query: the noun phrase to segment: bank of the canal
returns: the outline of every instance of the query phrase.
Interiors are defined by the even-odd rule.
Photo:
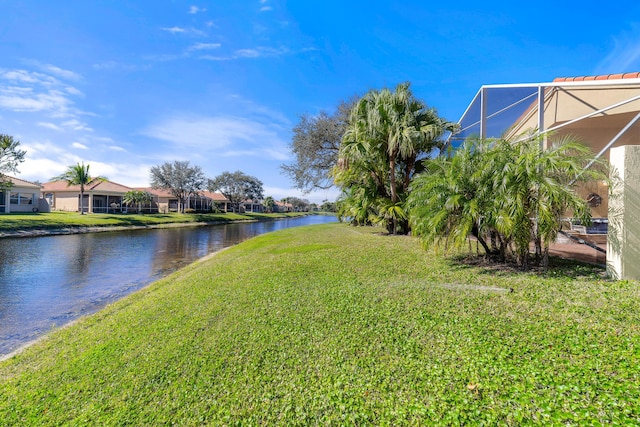
[[[134,214],[81,214],[73,212],[52,212],[50,213],[13,213],[0,215],[0,238],[7,237],[29,237],[51,235],[91,233],[95,232],[194,226],[201,226],[239,222],[271,220],[311,215],[322,215],[322,213],[294,212],[290,213],[211,213],[203,214],[187,213],[183,214],[177,213],[138,215]]]
[[[117,231],[112,227],[103,227],[111,232],[42,236],[34,238],[0,239],[0,356],[8,354],[52,330],[67,324],[84,315],[89,314],[203,257],[260,234],[285,228],[335,221],[333,216],[306,215],[274,219],[267,221],[247,220],[215,225],[164,224],[163,228],[151,229],[145,226],[130,227]]]

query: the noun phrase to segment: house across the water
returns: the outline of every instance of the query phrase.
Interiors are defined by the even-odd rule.
[[[64,181],[54,181],[43,184],[42,189],[43,196],[52,210],[61,211],[78,212],[82,209],[86,213],[120,213],[137,212],[140,207],[140,213],[158,213],[177,212],[179,208],[177,198],[168,191],[146,187],[133,188],[108,180],[95,180],[85,185],[83,198],[81,202],[80,185],[69,185]],[[206,212],[221,211],[226,212],[230,207],[229,201],[222,194],[204,191],[199,194],[189,196],[185,201],[185,209],[194,212]],[[140,206],[128,206],[123,199],[126,193],[134,190],[148,192],[151,196],[151,201]]]
[[[43,184],[42,189],[43,196],[51,206],[51,210],[60,211],[80,212],[81,210],[86,213],[115,213],[126,212],[126,207],[123,203],[123,197],[126,192],[133,190],[132,188],[107,180],[96,180],[92,181],[84,186],[84,196],[81,201],[81,189],[80,185],[73,185],[69,186],[66,181],[52,181]]]
[[[41,186],[34,183],[10,176],[5,175],[0,178],[6,185],[0,186],[0,213],[23,212],[48,212],[48,206],[41,198]]]

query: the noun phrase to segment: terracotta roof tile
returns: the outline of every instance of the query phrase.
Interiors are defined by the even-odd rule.
[[[7,175],[2,176],[8,178],[9,182],[10,180],[14,186],[33,188],[37,188],[39,189],[43,188],[39,185],[32,182],[21,179]]]
[[[603,80],[628,79],[629,78],[640,78],[640,72],[629,72],[627,73],[609,74],[605,75],[591,76],[565,77],[558,77],[553,80],[555,82],[565,82],[580,81]]]
[[[106,181],[94,180],[85,186],[85,192],[96,191],[123,193],[132,190],[132,188],[110,181]],[[42,192],[48,192],[62,191],[79,192],[80,190],[80,185],[68,185],[66,181],[59,180],[61,181],[53,181],[42,184]]]

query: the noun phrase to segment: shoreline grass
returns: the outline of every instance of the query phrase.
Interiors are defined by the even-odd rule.
[[[202,214],[190,213],[182,214],[178,213],[156,214],[82,214],[74,212],[52,212],[50,213],[13,213],[0,215],[0,233],[4,233],[20,231],[75,229],[117,227],[156,226],[172,224],[224,223],[238,221],[275,219],[314,214],[305,212],[297,213],[212,213]]]
[[[198,262],[50,336],[0,364],[0,425],[98,424],[103,425],[424,425],[547,425],[640,424],[640,288],[637,282],[604,280],[598,267],[564,262],[544,273],[495,270],[458,263],[422,249],[414,238],[382,235],[377,230],[330,224],[282,230],[257,237]]]

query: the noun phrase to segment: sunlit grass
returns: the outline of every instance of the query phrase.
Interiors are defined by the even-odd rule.
[[[307,213],[279,213],[275,214],[257,213],[238,214],[234,213],[200,214],[186,213],[146,214],[142,215],[132,214],[84,214],[69,212],[53,212],[49,213],[28,213],[20,214],[16,213],[0,215],[0,232],[7,231],[40,229],[45,230],[65,228],[121,226],[142,226],[175,223],[227,222],[244,220],[278,218],[305,215]]]
[[[496,270],[462,264],[423,251],[414,238],[380,235],[378,230],[331,224],[283,230],[259,236],[182,270],[51,336],[0,365],[0,424],[15,425],[160,425],[164,424],[195,425],[583,425],[640,424],[640,283],[604,280],[598,267],[562,262],[547,273]]]

